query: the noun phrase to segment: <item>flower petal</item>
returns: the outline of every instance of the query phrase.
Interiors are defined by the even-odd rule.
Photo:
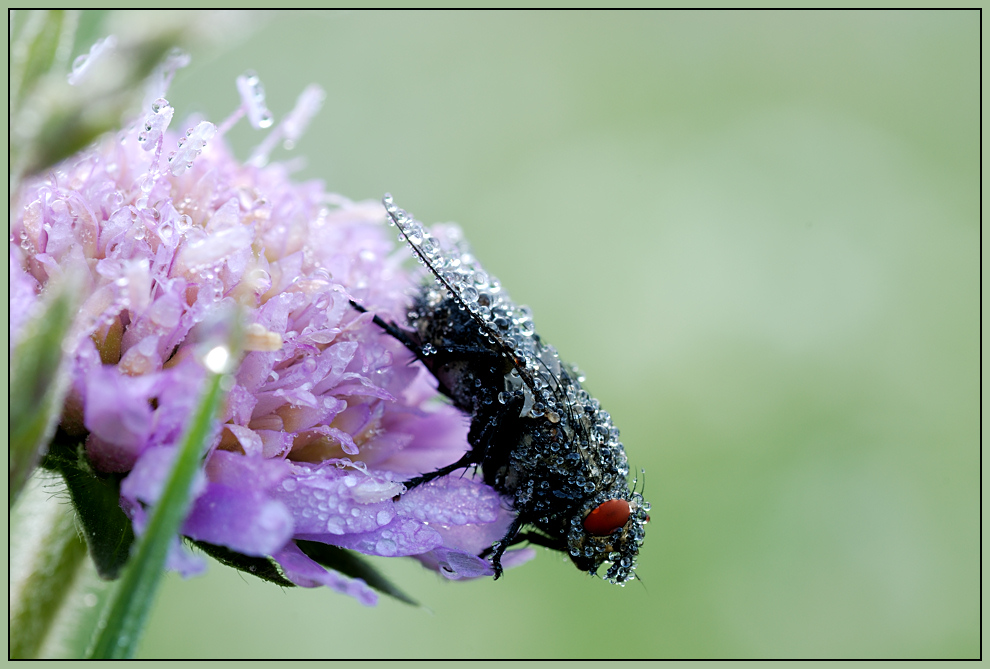
[[[442,536],[434,529],[419,522],[397,516],[387,525],[372,531],[363,533],[331,534],[299,534],[299,538],[309,539],[352,549],[365,554],[385,557],[414,556],[427,552],[443,544]]]
[[[321,585],[326,586],[340,593],[352,596],[365,606],[374,606],[377,602],[378,596],[363,580],[347,578],[335,571],[325,569],[303,553],[294,543],[290,542],[286,547],[272,555],[281,567],[287,578],[300,587],[317,587]]]
[[[402,490],[400,484],[393,484],[383,491],[379,490],[378,495],[369,500],[366,485],[380,485],[362,472],[347,472],[333,468],[313,469],[298,465],[295,474],[284,480],[274,495],[289,508],[296,520],[296,533],[302,535],[341,535],[373,531],[391,522],[396,514],[390,497]]]
[[[129,473],[121,482],[121,496],[133,502],[139,502],[145,505],[152,505],[156,503],[161,495],[171,470],[177,452],[175,448],[161,447],[149,448],[142,453]],[[207,480],[204,472],[198,471],[191,487],[190,497],[195,498],[206,488]]]
[[[261,556],[273,554],[282,548],[293,535],[293,517],[284,504],[272,499],[259,490],[230,487],[212,482],[196,500],[182,528],[182,533],[194,539],[228,547],[244,555]]]
[[[421,485],[405,493],[399,501],[395,503],[396,511],[401,515],[413,518],[425,523],[448,525],[487,524],[492,523],[498,519],[499,509],[503,503],[499,494],[479,480],[449,476]]]

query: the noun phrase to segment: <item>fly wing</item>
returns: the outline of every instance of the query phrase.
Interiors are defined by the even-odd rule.
[[[438,300],[448,294],[468,313],[494,347],[511,362],[518,374],[518,378],[507,377],[507,385],[517,384],[524,395],[521,416],[534,418],[543,417],[555,423],[561,421],[577,434],[574,443],[584,461],[595,462],[585,447],[594,436],[581,403],[583,392],[577,380],[561,372],[561,361],[555,349],[543,343],[536,332],[531,312],[528,307],[514,304],[497,278],[485,271],[458,233],[446,235],[442,241],[411,215],[394,204],[391,195],[386,194],[382,201],[391,223],[396,225],[414,253],[434,276]]]
[[[439,287],[444,290],[469,313],[481,332],[515,367],[531,392],[536,393],[533,372],[545,367],[539,356],[539,340],[528,308],[517,306],[502,288],[498,279],[488,274],[470,252],[465,242],[454,239],[444,244],[411,215],[395,205],[390,194],[386,194],[382,201],[391,223],[396,225],[414,253],[433,275]]]

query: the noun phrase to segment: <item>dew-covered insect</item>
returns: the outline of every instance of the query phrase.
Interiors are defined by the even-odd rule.
[[[594,575],[605,562],[609,563],[603,579],[620,585],[633,578],[636,558],[644,537],[649,504],[626,483],[629,470],[626,455],[608,413],[579,385],[583,378],[575,367],[562,363],[555,349],[543,343],[535,330],[529,309],[512,303],[497,279],[484,271],[459,238],[440,240],[394,203],[388,194],[382,200],[390,219],[436,280],[422,286],[409,313],[410,331],[375,317],[377,324],[408,347],[438,380],[439,390],[472,419],[468,437],[471,448],[460,460],[405,482],[408,489],[466,467],[480,466],[485,482],[511,499],[517,515],[505,535],[489,552],[497,580],[502,570],[500,559],[508,546],[525,541],[566,552],[578,568]]]

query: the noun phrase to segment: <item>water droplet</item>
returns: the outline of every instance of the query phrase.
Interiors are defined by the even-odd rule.
[[[231,352],[226,346],[218,345],[210,349],[203,357],[203,364],[212,372],[218,374],[226,372],[231,361]]]
[[[375,553],[384,556],[393,556],[397,548],[397,544],[394,540],[381,538],[377,541],[375,547]]]
[[[264,89],[257,74],[251,70],[236,78],[236,83],[243,107],[247,113],[248,119],[253,128],[269,128],[273,122],[273,116],[266,105]]]
[[[69,74],[67,79],[69,84],[74,86],[79,84],[83,79],[89,70],[108,53],[112,51],[116,46],[117,40],[114,35],[110,35],[105,38],[93,44],[88,53],[81,55],[74,59],[72,66],[72,70]]]
[[[405,232],[409,242],[415,245],[419,245],[423,239],[423,231],[420,225],[414,221],[405,228]]]

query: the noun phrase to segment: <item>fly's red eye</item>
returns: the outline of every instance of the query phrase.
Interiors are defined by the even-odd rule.
[[[584,529],[592,535],[606,536],[625,525],[630,515],[631,511],[628,501],[621,499],[612,499],[604,502],[590,512],[583,522]]]

